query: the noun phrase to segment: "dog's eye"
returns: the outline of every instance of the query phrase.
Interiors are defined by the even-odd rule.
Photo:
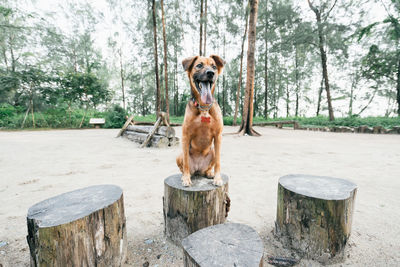
[[[200,68],[204,67],[203,66],[203,64],[199,64],[195,67]]]
[[[214,70],[217,69],[217,68],[214,64],[212,67]]]

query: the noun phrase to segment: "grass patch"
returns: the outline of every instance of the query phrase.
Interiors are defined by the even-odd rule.
[[[371,127],[376,126],[382,126],[386,128],[391,128],[394,126],[400,126],[400,117],[349,117],[337,118],[333,121],[329,121],[328,117],[322,116],[316,117],[304,117],[274,118],[266,119],[262,117],[253,117],[253,124],[276,121],[297,120],[302,127],[330,127],[339,126],[358,127],[364,125]],[[85,113],[85,109],[68,109],[67,107],[51,108],[43,112],[34,112],[35,122],[35,128],[46,129],[53,129],[57,128],[64,129],[78,129]],[[106,122],[103,128],[121,128],[125,121],[128,114],[119,106],[113,106],[107,110],[103,112],[93,110],[88,110],[82,124],[82,128],[89,128],[93,127],[89,123],[90,118],[105,118]],[[0,107],[0,129],[20,129],[25,116],[25,111],[21,108],[2,104]],[[145,116],[135,116],[134,120],[140,122],[149,122],[153,123],[157,120],[155,115],[149,115]],[[24,128],[33,129],[32,115],[33,114],[29,113],[24,124]],[[182,124],[184,116],[170,116],[170,123]],[[233,116],[227,116],[223,118],[224,125],[233,125]],[[241,118],[237,118],[237,125],[241,124]],[[290,127],[289,124],[284,126]]]

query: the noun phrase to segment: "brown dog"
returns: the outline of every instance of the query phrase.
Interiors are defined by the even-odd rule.
[[[223,184],[220,173],[220,152],[223,124],[223,120],[220,107],[213,97],[216,81],[223,68],[225,61],[216,55],[211,55],[209,58],[198,56],[187,58],[182,61],[183,66],[188,75],[191,88],[192,98],[189,102],[186,107],[184,120],[182,128],[182,143],[183,153],[177,157],[176,162],[182,173],[182,184],[185,186],[191,186],[191,176],[196,174],[206,176],[210,178],[214,177],[213,184],[218,186]]]

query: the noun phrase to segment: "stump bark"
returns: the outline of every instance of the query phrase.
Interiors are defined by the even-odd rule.
[[[211,226],[200,230],[183,239],[182,244],[184,256],[184,267],[232,267],[237,266],[256,267],[263,266],[263,252],[264,250],[263,243],[256,231],[250,227],[246,225],[235,223],[229,223]]]
[[[164,229],[165,235],[177,245],[180,246],[182,239],[186,237],[190,234],[198,230],[212,225],[224,223],[226,219],[229,210],[230,202],[228,195],[228,176],[222,174],[223,185],[217,187],[212,184],[213,180],[203,177],[192,177],[192,186],[188,187],[182,187],[181,174],[170,176],[164,180],[164,194],[163,201],[164,223]]]
[[[124,212],[123,193],[120,187],[113,185],[97,185],[69,192],[43,201],[36,204],[29,209],[27,217],[28,234],[27,239],[30,248],[31,266],[121,266],[125,260],[127,247],[126,232],[126,221]]]
[[[329,177],[305,175],[287,175],[279,179],[278,192],[277,217],[275,224],[275,232],[285,246],[297,251],[301,256],[314,259],[323,262],[339,253],[344,247],[350,235],[351,231],[352,220],[357,187],[354,183],[342,179]]]

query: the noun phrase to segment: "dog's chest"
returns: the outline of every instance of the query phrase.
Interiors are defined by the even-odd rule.
[[[206,116],[199,116],[194,120],[193,127],[193,136],[192,140],[195,142],[197,146],[205,147],[210,146],[213,139],[214,134],[213,133],[213,127],[214,123],[213,122],[213,118],[210,116],[204,117]]]

